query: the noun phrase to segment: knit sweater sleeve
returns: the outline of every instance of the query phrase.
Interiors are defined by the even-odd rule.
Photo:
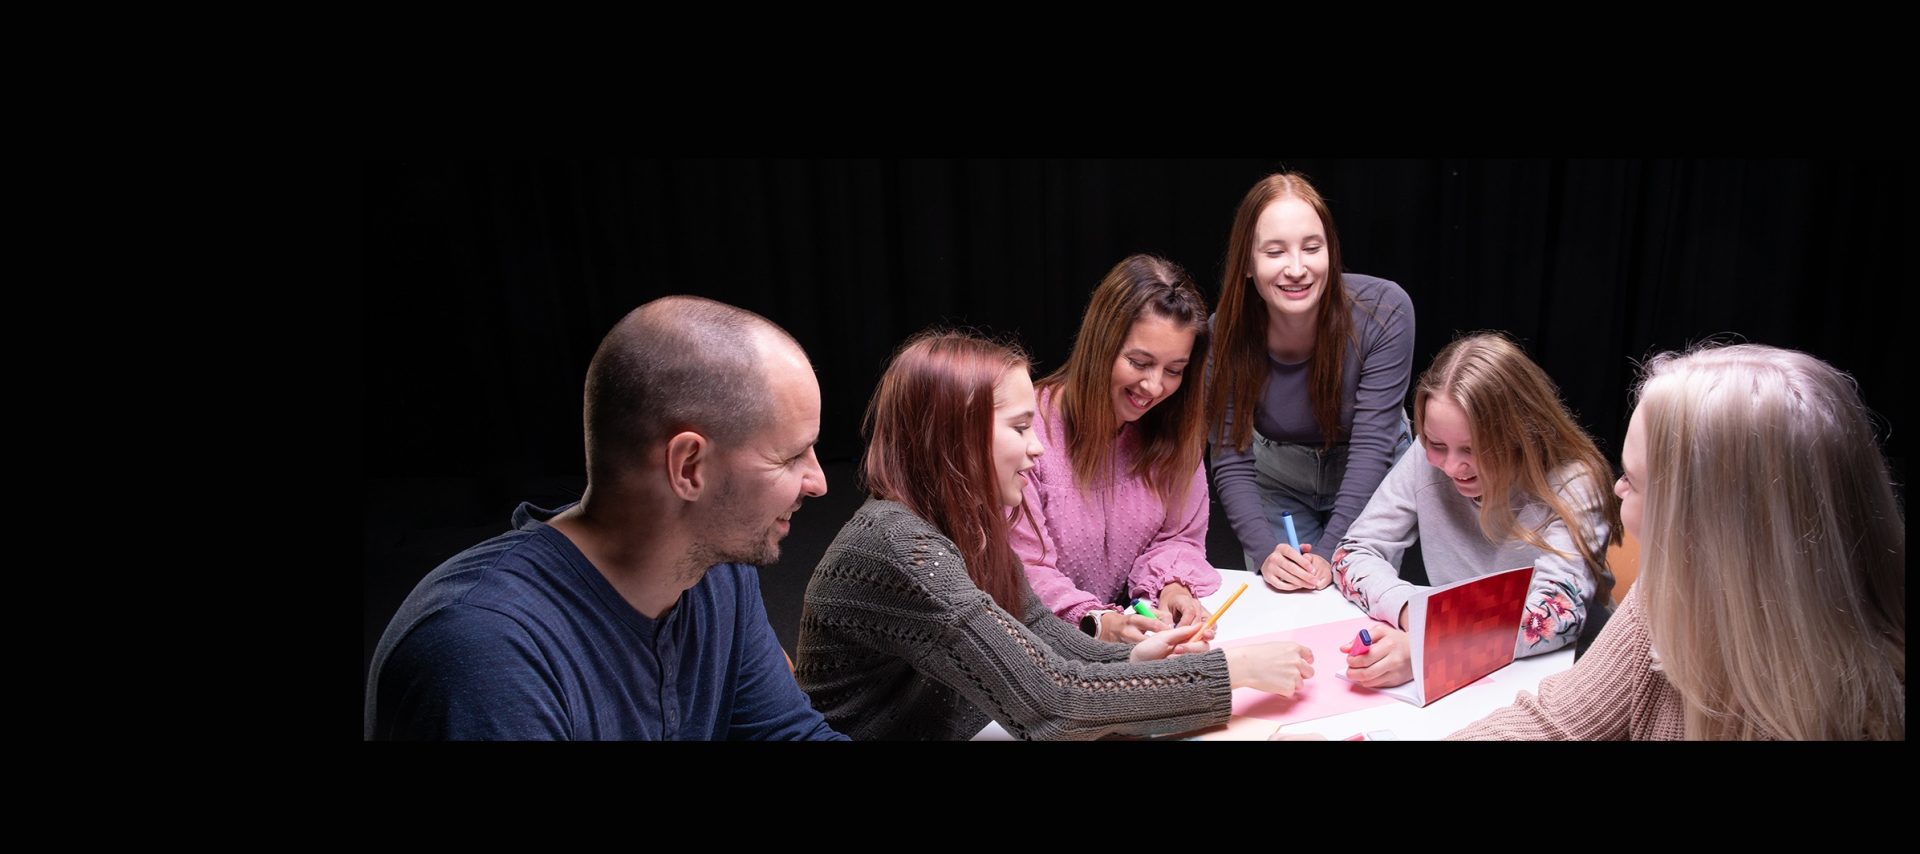
[[[1064,657],[1089,662],[1125,662],[1134,647],[1130,644],[1101,641],[1087,635],[1077,627],[1052,614],[1037,596],[1027,599],[1024,623],[1028,629]]]
[[[1567,671],[1549,676],[1540,683],[1537,696],[1522,690],[1513,704],[1449,736],[1451,740],[1621,740],[1629,737],[1636,709],[1648,704],[1658,693],[1664,679],[1651,665],[1651,635],[1640,600],[1641,588],[1635,587],[1588,651]]]
[[[1112,734],[1143,735],[1186,731],[1224,723],[1231,709],[1231,689],[1224,651],[1139,663],[1124,661],[1124,648],[1080,637],[1023,590],[1028,619],[1015,618],[973,584],[955,546],[935,528],[894,502],[873,502],[847,524],[863,530],[844,530],[817,570],[809,595],[810,618],[833,624],[837,631],[862,647],[907,661],[916,671],[943,684],[992,717],[1016,738],[1045,740],[1090,739]]]

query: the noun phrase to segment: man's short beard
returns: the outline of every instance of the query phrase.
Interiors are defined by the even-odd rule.
[[[774,523],[770,522],[765,527],[755,531],[749,541],[723,542],[704,539],[693,546],[688,553],[688,568],[683,570],[697,578],[709,567],[723,562],[759,566],[767,566],[776,563],[780,556],[780,547]],[[729,527],[727,523],[740,514],[740,497],[735,484],[730,480],[722,484],[713,508],[714,515],[723,530]]]
[[[737,544],[730,547],[725,544],[706,542],[697,543],[689,549],[682,573],[682,580],[696,580],[711,566],[723,563],[734,563],[763,567],[777,563],[780,556],[780,549],[777,542],[771,542],[773,535],[771,527],[760,532],[759,540],[751,545]]]

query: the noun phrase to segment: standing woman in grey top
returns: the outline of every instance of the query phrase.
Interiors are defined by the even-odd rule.
[[[1403,406],[1411,375],[1415,311],[1405,291],[1393,281],[1344,272],[1335,224],[1323,198],[1302,175],[1282,173],[1267,176],[1248,190],[1235,215],[1224,264],[1225,275],[1215,316],[1207,411],[1214,429],[1211,455],[1216,489],[1245,553],[1248,568],[1278,590],[1319,589],[1332,582],[1329,556],[1412,438]],[[1287,543],[1282,515],[1291,512],[1301,548],[1298,552]]]

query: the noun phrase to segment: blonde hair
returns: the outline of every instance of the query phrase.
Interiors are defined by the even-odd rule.
[[[1562,403],[1554,384],[1514,341],[1495,331],[1461,336],[1444,348],[1415,385],[1413,420],[1416,433],[1426,442],[1425,421],[1427,400],[1440,395],[1460,407],[1467,415],[1481,489],[1480,529],[1494,543],[1518,539],[1544,551],[1571,558],[1548,544],[1539,530],[1523,527],[1513,501],[1516,497],[1544,504],[1551,514],[1541,522],[1542,529],[1556,517],[1564,522],[1595,583],[1594,605],[1601,608],[1609,601],[1614,580],[1606,561],[1604,546],[1619,542],[1622,535],[1618,499],[1607,487],[1613,480],[1611,465]],[[1555,489],[1553,475],[1570,464],[1588,476],[1585,488],[1592,490],[1609,528],[1606,543],[1595,543],[1581,519]],[[1577,474],[1567,476],[1567,489],[1578,489]]]
[[[1708,346],[1681,355],[1663,354],[1649,362],[1639,393],[1647,482],[1633,485],[1643,493],[1643,601],[1667,677],[1686,700],[1686,735],[1699,739],[1904,739],[1904,516],[1853,378],[1808,354],[1760,345]]]

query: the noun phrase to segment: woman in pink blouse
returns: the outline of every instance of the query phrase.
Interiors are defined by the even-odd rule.
[[[1117,263],[1095,290],[1066,364],[1038,384],[1041,440],[1050,449],[1027,474],[1025,504],[1037,523],[1011,525],[1010,541],[1040,599],[1058,616],[1103,641],[1138,642],[1148,633],[1207,619],[1208,613],[1197,599],[1218,589],[1219,577],[1205,556],[1208,492],[1202,464],[1205,425],[1199,372],[1205,363],[1209,338],[1206,304],[1184,269],[1164,259],[1139,253]],[[1129,612],[1129,603],[1143,597],[1155,608],[1154,618]]]

